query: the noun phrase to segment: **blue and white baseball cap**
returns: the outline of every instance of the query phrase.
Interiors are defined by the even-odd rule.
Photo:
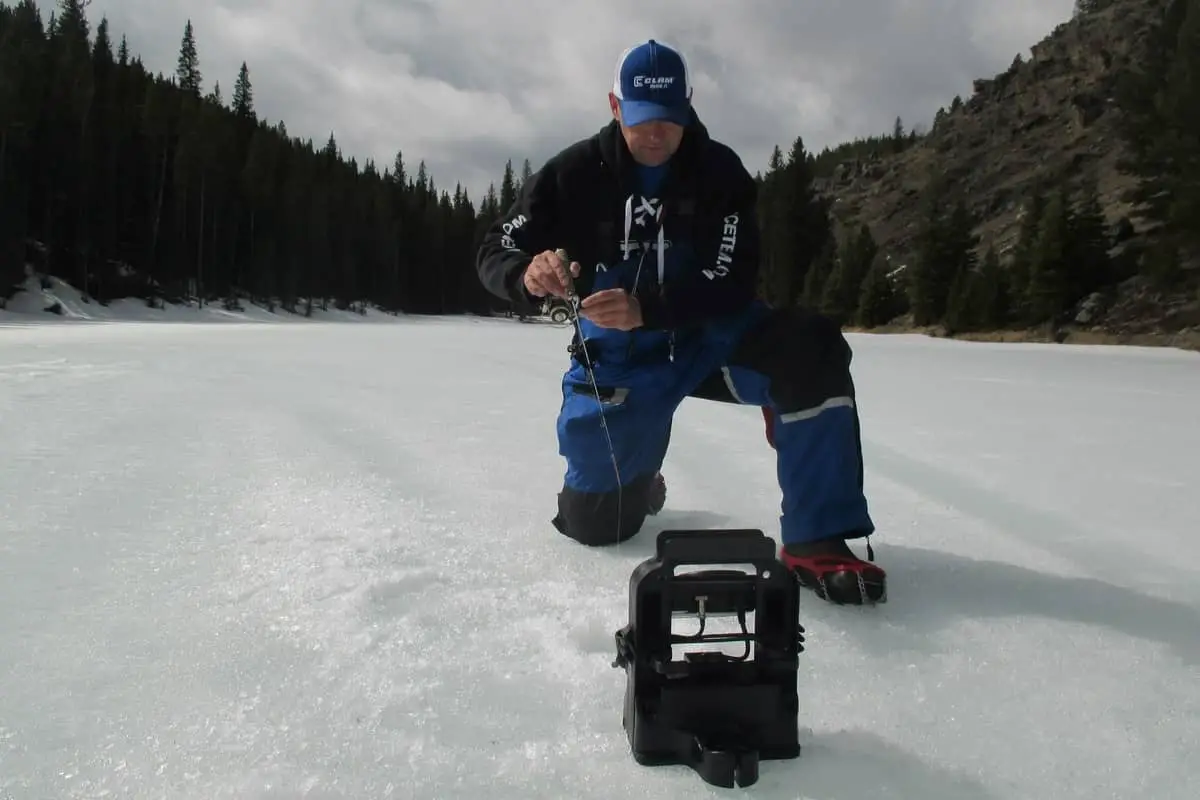
[[[629,127],[658,119],[686,126],[690,119],[692,89],[689,70],[685,57],[677,49],[652,39],[646,42],[626,49],[617,60],[612,93],[618,98],[623,122]]]

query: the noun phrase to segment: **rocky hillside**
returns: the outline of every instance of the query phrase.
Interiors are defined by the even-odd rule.
[[[882,250],[900,265],[911,259],[920,224],[922,192],[935,174],[947,184],[952,200],[962,199],[980,224],[976,229],[980,253],[993,245],[1003,260],[1013,252],[1026,200],[1037,182],[1076,186],[1094,180],[1105,216],[1114,234],[1115,252],[1125,246],[1121,239],[1136,240],[1151,227],[1121,195],[1138,181],[1117,168],[1127,149],[1117,128],[1123,113],[1116,100],[1118,82],[1131,65],[1143,62],[1155,21],[1161,18],[1167,0],[1114,0],[1105,10],[1071,19],[1031,48],[1030,57],[1017,56],[1008,70],[989,79],[976,80],[971,98],[959,98],[937,114],[930,131],[902,152],[844,162],[816,185],[818,192],[832,199],[835,218],[844,223],[867,223]],[[1148,303],[1142,290],[1136,312],[1122,314],[1122,307],[1138,289],[1131,283],[1108,305],[1107,319],[1114,324],[1162,326],[1160,303]],[[1200,326],[1200,312],[1193,320],[1186,312],[1167,327]]]

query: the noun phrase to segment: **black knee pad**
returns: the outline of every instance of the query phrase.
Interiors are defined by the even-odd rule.
[[[555,527],[564,535],[586,546],[595,547],[612,545],[630,539],[640,531],[649,511],[649,491],[654,475],[639,476],[624,486],[621,492],[584,492],[564,487],[558,496],[558,514],[554,521]]]

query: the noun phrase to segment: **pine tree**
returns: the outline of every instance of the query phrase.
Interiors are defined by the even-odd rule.
[[[501,183],[500,192],[500,204],[506,211],[511,208],[516,201],[517,197],[517,192],[513,168],[511,159],[506,162]]]
[[[254,120],[256,117],[253,100],[253,91],[246,62],[242,61],[235,84],[232,103],[232,109],[237,116],[246,120]]]
[[[803,290],[810,267],[831,235],[828,203],[814,191],[814,158],[807,152],[802,137],[796,137],[786,159],[778,147],[774,148],[767,173],[762,179],[759,195],[759,211],[763,244],[763,266],[760,279],[762,292],[774,304],[785,307],[794,305],[802,298],[819,301],[819,295],[812,299]]]
[[[1040,225],[1034,250],[1027,296],[1031,323],[1057,322],[1067,305],[1070,291],[1070,266],[1068,261],[1071,241],[1071,226],[1070,209],[1063,190],[1058,189],[1049,196]]]
[[[994,245],[989,244],[982,262],[977,265],[973,239],[971,250],[961,260],[950,288],[944,322],[949,333],[959,333],[976,330],[1000,330],[1007,324],[1008,312],[1008,293],[1005,273],[1000,264]]]
[[[408,178],[407,171],[401,151],[398,151],[394,157],[391,173],[391,178],[397,189],[403,189],[407,187],[408,183]]]
[[[839,257],[823,286],[820,309],[825,314],[843,324],[853,319],[859,307],[863,284],[878,252],[878,247],[867,224],[862,224],[855,230],[848,232],[839,251]]]
[[[976,254],[977,238],[973,233],[974,219],[961,200],[953,208],[944,234],[947,238],[946,249],[946,272],[953,275],[947,292],[945,312],[947,324],[960,330],[969,329],[974,323],[971,302],[971,297],[975,283],[975,273],[978,260]]]
[[[90,219],[91,174],[88,142],[89,131],[93,131],[96,82],[89,38],[90,27],[82,0],[60,0],[56,16],[49,30],[47,59],[52,66],[48,114],[54,126],[54,132],[46,145],[57,150],[57,156],[48,165],[48,220],[54,227],[60,246],[50,252],[50,262],[59,274],[75,282],[84,291],[84,299],[90,301],[89,280],[91,253]]]
[[[789,275],[787,296],[779,298],[789,306],[794,304],[802,289],[801,276],[805,275],[828,241],[833,237],[827,201],[817,195],[813,185],[815,175],[813,159],[800,136],[793,143],[785,170],[785,188],[782,194],[788,213],[789,224],[786,229],[786,268]]]
[[[1070,300],[1077,300],[1110,283],[1113,277],[1106,220],[1100,203],[1095,178],[1084,181],[1079,200],[1071,217],[1070,243],[1068,250],[1068,285]]]
[[[878,256],[873,261],[861,285],[855,317],[856,322],[862,327],[871,328],[886,324],[902,312],[900,296],[889,274],[890,264],[885,257]]]
[[[201,95],[202,87],[202,75],[200,70],[194,31],[190,18],[186,23],[181,43],[176,72],[177,84],[180,89],[198,99]]]
[[[924,200],[925,212],[921,230],[918,234],[916,252],[912,263],[907,271],[909,303],[915,325],[922,326],[934,324],[943,319],[951,285],[959,266],[959,257],[955,246],[963,237],[953,230],[952,223],[955,219],[946,213],[945,184],[936,176],[927,188]]]
[[[989,245],[976,276],[972,293],[972,317],[980,330],[998,330],[1003,328],[1009,323],[1010,305],[1009,291],[1006,281],[1006,277],[994,245]]]
[[[531,163],[529,159],[525,158],[523,162],[522,168],[517,187],[517,194],[519,194],[531,179],[533,175],[533,171]]]
[[[951,335],[971,330],[975,322],[972,311],[971,297],[974,286],[974,276],[972,272],[961,265],[956,271],[948,291],[945,314],[943,320],[947,332]]]
[[[759,185],[757,214],[760,221],[762,254],[758,289],[761,295],[780,305],[787,305],[787,301],[782,299],[791,293],[792,277],[789,268],[790,258],[786,236],[789,211],[785,193],[785,161],[780,147],[775,145],[768,159],[767,172],[755,179]]]
[[[839,261],[838,243],[835,236],[828,236],[822,249],[805,274],[800,301],[801,306],[813,309],[819,309],[825,288]]]
[[[55,20],[54,35],[66,37],[72,41],[72,46],[77,47],[86,45],[90,34],[90,27],[86,17],[85,7],[91,0],[59,0]]]
[[[940,185],[935,183],[931,188],[927,203],[927,215],[918,242],[916,261],[909,273],[909,297],[915,325],[931,325],[943,320],[947,312],[955,279],[961,283],[967,280],[966,274],[974,270],[977,239],[973,233],[974,219],[961,201],[954,203],[948,215],[945,211]]]

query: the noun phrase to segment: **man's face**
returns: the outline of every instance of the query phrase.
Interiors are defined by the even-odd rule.
[[[664,121],[652,121],[634,126],[625,125],[621,119],[619,103],[615,95],[609,93],[610,105],[613,116],[621,125],[621,129],[628,147],[636,162],[651,167],[663,164],[678,150],[684,134],[684,127],[675,123]]]

